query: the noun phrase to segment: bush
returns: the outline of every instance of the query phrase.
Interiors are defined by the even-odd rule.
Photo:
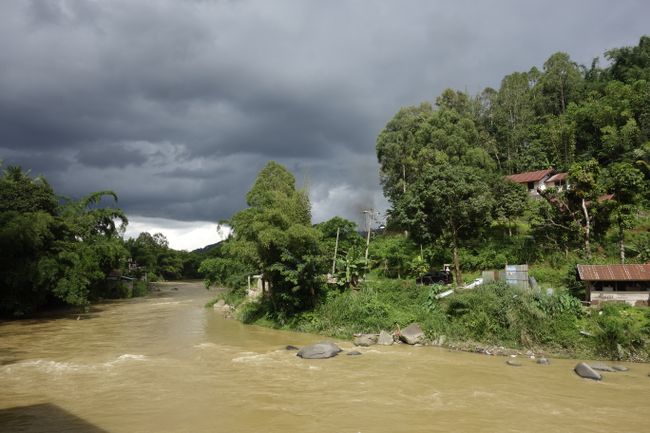
[[[146,282],[139,280],[137,280],[133,282],[132,298],[133,297],[139,297],[146,296],[150,291],[149,287],[148,286]]]
[[[480,286],[472,291],[460,292],[449,298],[445,298],[445,309],[449,322],[450,337],[460,340],[473,340],[493,344],[529,347],[544,345],[552,345],[564,348],[575,347],[579,338],[577,323],[580,307],[580,302],[567,294],[560,296],[549,296],[519,289],[503,283],[496,283]]]
[[[414,322],[420,323],[426,331],[437,327],[443,320],[442,313],[434,310],[430,312],[427,306],[428,289],[406,280],[379,280],[365,282],[356,290],[349,290],[341,293],[337,291],[329,291],[313,311],[302,313],[297,319],[294,324],[297,329],[308,332],[316,332],[342,338],[350,338],[355,332],[376,333],[382,330],[394,330],[397,326],[402,327]]]
[[[626,304],[605,303],[594,316],[596,352],[600,355],[615,359],[624,359],[638,357],[645,359],[648,355],[646,347],[650,334],[650,312],[632,307]]]

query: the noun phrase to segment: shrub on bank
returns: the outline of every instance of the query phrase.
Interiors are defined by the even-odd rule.
[[[244,322],[321,334],[341,338],[351,338],[354,333],[377,333],[381,330],[393,331],[414,322],[419,323],[429,338],[433,339],[444,335],[449,342],[473,342],[517,348],[531,348],[569,356],[602,357],[621,359],[647,360],[650,337],[650,309],[607,304],[599,309],[584,309],[578,299],[566,292],[549,295],[516,288],[503,283],[484,285],[472,290],[457,290],[453,295],[437,300],[435,295],[446,288],[439,286],[419,286],[408,280],[379,279],[361,284],[357,290],[329,290],[312,310],[281,320],[271,315],[268,306],[263,302],[244,302],[238,309],[237,317]],[[223,295],[228,303],[237,305],[237,295]]]
[[[598,355],[614,359],[629,359],[642,360],[647,359],[650,340],[650,310],[631,307],[627,304],[605,303],[600,309],[592,311],[592,321],[591,326],[594,336],[594,347]]]

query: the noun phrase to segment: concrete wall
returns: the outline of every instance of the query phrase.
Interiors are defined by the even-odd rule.
[[[603,302],[625,302],[634,306],[648,306],[650,299],[650,292],[646,291],[621,291],[617,292],[611,291],[592,291],[590,294],[590,300],[593,305],[597,305]]]

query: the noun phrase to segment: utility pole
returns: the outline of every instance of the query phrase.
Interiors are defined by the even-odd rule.
[[[365,256],[366,272],[368,269],[368,256],[369,248],[370,234],[371,218],[373,218],[374,210],[372,209],[369,209],[361,211],[365,214],[366,222],[366,226],[367,236],[366,243]]]
[[[332,268],[332,276],[334,276],[336,268],[336,262],[338,246],[339,241],[340,227],[338,227],[337,230],[335,247],[334,252]]]

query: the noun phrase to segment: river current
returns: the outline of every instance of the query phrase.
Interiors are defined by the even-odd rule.
[[[449,351],[441,348],[398,345],[387,347],[354,348],[364,353],[360,356],[341,355],[328,360],[303,360],[284,348],[289,344],[299,346],[321,341],[322,337],[243,325],[202,306],[215,295],[196,283],[168,283],[147,298],[112,302],[98,305],[88,314],[0,323],[0,432],[82,432],[86,433],[155,432],[352,432],[545,432],[650,432],[648,405],[650,401],[650,365],[628,363],[629,372],[605,373],[602,383],[578,378],[572,370],[577,360],[552,360],[549,366],[536,365],[531,359],[519,359],[523,367],[507,366],[504,358]],[[350,342],[338,342],[344,350],[354,350]]]

